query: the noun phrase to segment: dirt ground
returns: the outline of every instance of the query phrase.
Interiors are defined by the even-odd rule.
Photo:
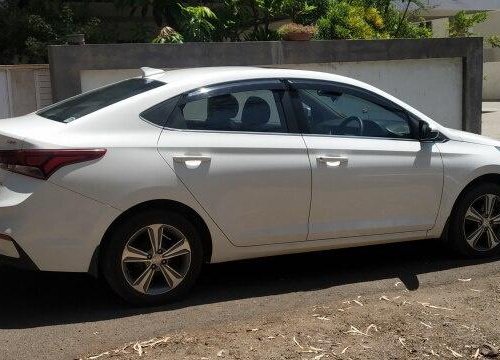
[[[434,358],[487,358],[480,353],[487,354],[484,344],[490,344],[495,348],[500,339],[500,275],[493,275],[481,278],[458,278],[449,284],[410,291],[399,281],[394,282],[393,289],[365,297],[359,296],[331,302],[326,298],[317,298],[319,304],[255,319],[253,321],[221,323],[201,329],[186,329],[181,332],[173,332],[151,339],[143,339],[103,353],[86,355],[81,359],[223,359],[411,359]],[[489,348],[490,355],[495,355]]]
[[[87,275],[31,272],[0,268],[1,285],[0,300],[0,360],[109,359],[125,360],[134,359],[205,359],[463,359],[482,358],[476,353],[483,344],[500,345],[500,257],[477,260],[465,259],[450,252],[448,248],[433,240],[258,259],[207,266],[189,297],[177,303],[153,308],[132,308],[121,301],[103,284]],[[485,134],[500,138],[500,111],[486,113],[483,123]],[[489,108],[500,108],[500,104],[487,104]]]
[[[194,327],[166,333],[151,339],[142,339],[125,344],[121,347],[83,356],[80,359],[204,359],[366,359],[480,358],[499,358],[497,347],[500,343],[500,271],[482,275],[472,273],[473,277],[462,277],[450,278],[444,283],[413,287],[411,283],[393,280],[393,288],[386,286],[378,291],[363,292],[360,288],[360,295],[343,296],[318,296],[316,301],[304,301],[304,305],[265,313],[260,316],[247,317],[242,321],[225,321],[221,319],[202,328]],[[500,139],[500,103],[484,103],[487,112],[483,116],[483,133]]]

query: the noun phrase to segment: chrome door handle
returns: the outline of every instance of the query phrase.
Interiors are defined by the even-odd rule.
[[[211,161],[211,158],[208,156],[173,156],[173,161],[177,163],[182,163],[189,169],[196,169],[201,166],[202,163]]]
[[[343,156],[320,156],[316,158],[318,162],[326,164],[329,167],[343,167],[347,166],[348,162],[348,158]]]
[[[211,159],[211,157],[207,156],[174,156],[173,158],[174,162],[181,162],[192,161],[209,162]]]

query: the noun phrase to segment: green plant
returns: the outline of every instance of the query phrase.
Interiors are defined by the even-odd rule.
[[[183,39],[182,35],[177,32],[172,28],[167,26],[165,26],[165,27],[161,29],[159,35],[155,38],[154,38],[152,42],[155,43],[161,44],[168,43],[183,43]]]
[[[381,37],[396,38],[426,38],[432,36],[432,30],[424,25],[419,13],[426,8],[425,2],[421,0],[400,0],[403,6],[403,9],[395,7],[395,1],[389,0],[351,0],[351,2],[360,5],[367,9],[372,8],[376,8],[384,23],[384,31]],[[372,19],[372,24],[376,25]]]
[[[282,11],[283,4],[282,0],[254,0],[257,7],[259,11],[262,15],[262,21],[265,31],[269,31],[269,26],[271,21],[280,15]]]
[[[214,40],[221,41],[227,40],[232,41],[239,41],[245,29],[250,26],[249,20],[252,16],[249,7],[243,5],[246,0],[224,0],[222,6],[215,8],[214,11],[219,20],[216,24],[216,29],[214,32]]]
[[[44,1],[40,0],[6,0],[0,3],[0,26],[3,30],[0,34],[0,61],[5,64],[31,62],[47,62],[47,46],[51,44],[61,44],[65,42],[67,35],[75,33],[84,33],[86,38],[87,42],[97,42],[103,40],[102,22],[97,18],[88,16],[84,11],[77,11],[69,4],[61,0]]]
[[[428,38],[432,36],[432,30],[426,26],[424,22],[412,22],[407,19],[401,20],[402,15],[397,9],[393,8],[389,8],[384,16],[384,20],[385,28],[389,38]]]
[[[477,24],[483,22],[487,19],[487,13],[485,12],[468,13],[464,11],[459,11],[456,15],[450,18],[449,25],[449,31],[450,37],[469,37],[474,35],[472,28]]]
[[[326,0],[307,0],[304,5],[304,9],[297,14],[295,18],[294,22],[305,25],[311,25],[316,23],[321,17],[325,15],[329,8],[330,1]]]
[[[286,15],[291,19],[293,23],[308,25],[314,23],[317,19],[314,14],[317,14],[318,6],[309,1],[305,0],[284,0],[282,7],[282,12]],[[327,4],[327,1],[322,2]],[[327,6],[323,9],[326,10]]]
[[[214,12],[209,8],[205,6],[187,6],[185,7],[180,4],[178,4],[181,10],[182,18],[180,28],[184,38],[188,41],[197,41],[201,42],[214,40],[213,39],[216,28],[215,24],[218,20],[218,19]]]
[[[347,1],[343,0],[336,2],[332,2],[330,8],[325,16],[318,20],[317,25],[318,31],[316,36],[320,39],[369,39],[385,37],[383,29],[384,23],[382,18],[376,8],[366,8],[357,4],[353,5]]]
[[[496,35],[492,35],[494,36],[490,36],[487,40],[490,45],[495,48],[500,48],[500,36]]]
[[[177,0],[114,0],[115,5],[117,8],[122,10],[126,8],[130,9],[131,16],[139,10],[141,14],[144,18],[150,11],[158,27],[161,27],[166,24],[175,28],[179,27],[182,16],[181,9],[177,4]]]
[[[254,30],[249,33],[245,34],[243,37],[245,41],[273,41],[280,40],[280,36],[279,36],[277,31],[269,30],[267,30],[263,27],[258,27],[257,30]]]

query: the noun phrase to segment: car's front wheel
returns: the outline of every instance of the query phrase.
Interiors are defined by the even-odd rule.
[[[484,257],[500,253],[500,186],[493,183],[483,183],[467,191],[461,198],[455,209],[451,220],[449,233],[450,241],[458,251],[465,255],[475,257]]]
[[[203,260],[203,249],[200,236],[195,226],[182,215],[172,212],[154,210],[135,214],[119,224],[111,234],[103,250],[101,260],[103,273],[111,288],[119,295],[127,301],[137,305],[153,305],[165,303],[179,298],[189,290],[196,280],[200,272]]]

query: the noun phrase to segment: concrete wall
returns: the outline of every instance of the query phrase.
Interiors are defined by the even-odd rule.
[[[41,65],[26,65],[0,66],[0,118],[24,115],[52,103],[52,98],[49,67],[46,63]]]
[[[422,111],[435,120],[446,126],[454,128],[461,128],[462,114],[462,58],[450,58],[448,59],[394,60],[390,61],[348,62],[300,64],[287,64],[280,67],[318,71],[338,74],[352,77],[376,86],[399,98]],[[120,70],[81,70],[81,77],[82,91],[88,91],[110,83],[140,75],[140,71],[136,69],[122,69]],[[443,107],[442,103],[453,104],[453,106]]]
[[[8,83],[7,72],[5,71],[0,70],[0,119],[5,118],[10,116],[10,103],[9,88]]]
[[[490,49],[484,49],[484,69],[483,92],[483,100],[500,100],[500,49]]]
[[[376,85],[406,101],[443,124],[479,133],[481,124],[481,112],[483,57],[482,40],[478,38],[463,39],[379,40],[348,40],[293,42],[192,43],[180,44],[128,44],[65,46],[49,46],[49,57],[55,98],[60,100],[100,85],[138,74],[136,69],[145,66],[170,69],[184,67],[233,65],[251,65],[315,69],[349,75]]]
[[[307,64],[287,65],[287,67],[335,73],[355,78],[373,85],[401,99],[424,113],[442,125],[458,129],[462,129],[462,99],[463,95],[462,58],[445,58],[441,59],[395,60],[387,61],[353,62],[316,64]]]

